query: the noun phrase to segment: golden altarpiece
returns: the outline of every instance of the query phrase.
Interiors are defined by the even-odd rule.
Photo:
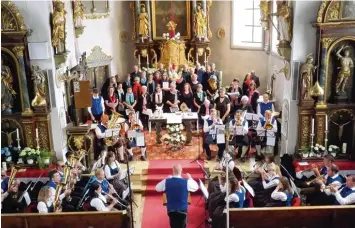
[[[135,45],[134,56],[138,61],[140,67],[151,68],[157,68],[161,62],[165,66],[174,65],[179,67],[185,64],[195,65],[197,60],[202,65],[207,65],[208,59],[211,54],[211,50],[209,47],[209,41],[212,37],[212,33],[210,29],[210,11],[212,4],[212,0],[192,1],[137,1],[131,3],[132,16],[134,28],[132,36],[132,39],[136,41]]]
[[[317,16],[317,21],[312,25],[317,28],[317,51],[316,55],[310,54],[306,57],[306,62],[302,65],[300,70],[299,93],[299,131],[298,140],[299,150],[314,150],[316,143],[327,148],[331,145],[338,147],[337,154],[332,153],[336,158],[351,159],[355,159],[355,78],[354,70],[355,52],[355,10],[353,1],[323,1],[320,6]],[[327,152],[333,152],[333,149]],[[312,135],[312,127],[314,130]]]
[[[18,128],[20,145],[22,148],[26,146],[33,148],[37,147],[36,136],[36,128],[38,129],[39,147],[49,150],[53,149],[51,133],[51,127],[47,81],[46,75],[42,70],[35,66],[30,66],[27,37],[29,32],[19,11],[13,3],[8,1],[2,1],[1,4],[1,97],[1,145],[2,147],[11,145],[17,147],[18,143],[16,132]]]

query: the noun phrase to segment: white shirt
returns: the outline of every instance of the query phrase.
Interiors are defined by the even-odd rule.
[[[105,108],[104,101],[102,97],[101,98],[101,106],[104,114]],[[93,107],[88,107],[88,111],[91,115],[91,108]],[[98,99],[101,97],[98,96],[94,97],[96,96],[93,96],[94,99]]]
[[[338,181],[333,181],[331,184],[337,191],[341,186],[343,184]],[[330,189],[324,189],[324,193],[328,194],[326,195],[331,195],[332,193],[331,194]],[[338,177],[340,175],[338,174],[337,174],[332,177],[330,178],[333,179],[334,179]],[[327,180],[328,176],[327,174],[325,177],[325,180]],[[323,187],[325,187],[324,183],[322,186]]]
[[[207,120],[212,120],[211,116],[206,117],[205,115],[203,130],[204,132],[208,132],[212,130],[213,127],[214,129],[215,124],[223,124],[222,120],[220,119],[219,118],[214,120],[215,122],[211,125],[209,127]]]
[[[234,171],[233,170],[235,166],[235,163],[231,157],[227,152],[222,158],[220,162],[220,164],[224,169],[227,165],[228,162],[228,167],[230,171]]]
[[[243,129],[243,135],[247,134],[248,132],[248,120],[247,122],[246,120],[244,125],[242,125]],[[230,129],[234,129],[236,127],[235,122],[233,125],[233,121],[232,119],[229,123],[229,127]],[[241,119],[241,123],[243,124],[244,120],[245,119]],[[235,121],[237,121],[236,119]]]
[[[50,195],[48,202],[50,203],[51,206],[54,202],[55,198],[56,189],[52,187],[49,187]],[[63,200],[65,197],[65,193],[63,193],[59,196],[59,200]]]
[[[98,211],[102,211],[106,212],[111,210],[110,209],[104,205],[108,202],[107,201],[106,198],[101,194],[99,194],[98,198],[93,198],[90,202],[90,206],[95,208]]]
[[[104,170],[105,175],[107,180],[111,180],[115,178],[111,175],[111,173],[110,168],[114,169],[117,168],[119,172],[120,168],[120,165],[118,161],[117,163],[116,159],[113,163],[114,164],[110,164],[110,166],[106,164]]]
[[[334,195],[336,199],[340,205],[347,205],[354,204],[355,202],[355,193],[351,193],[351,194],[344,198],[340,195],[340,191],[337,191]],[[355,187],[352,187],[354,188],[351,188],[354,192],[355,188]]]
[[[40,201],[39,203],[38,201],[37,208],[39,213],[48,213],[48,207],[50,207],[51,206],[50,201],[47,201],[46,203],[42,201]]]
[[[101,129],[97,126],[96,125],[95,132],[95,133],[98,139],[100,139],[105,138],[105,133],[101,131]]]
[[[187,188],[189,192],[195,192],[197,191],[199,187],[198,188],[198,183],[194,180],[192,178],[187,180]],[[156,185],[156,191],[159,192],[164,192],[166,188],[165,183],[166,183],[166,179],[163,180]],[[171,178],[183,178],[180,176],[174,176]]]
[[[273,176],[268,177],[270,178],[268,179],[272,181],[269,181],[267,184],[265,180],[262,181],[263,187],[264,189],[268,189],[278,185],[280,181],[278,180],[280,179],[275,179],[271,180],[273,178],[280,177],[277,175],[275,175]]]
[[[287,200],[287,195],[283,192],[279,191],[276,189],[272,192],[271,197],[272,199],[276,200],[280,200],[284,202]]]
[[[278,132],[277,131],[277,122],[273,117],[271,120],[271,123],[273,127],[270,131]],[[257,128],[264,128],[264,127],[261,123],[261,121],[259,121]],[[265,118],[263,119],[266,121],[267,121]]]
[[[228,200],[229,204],[231,202],[239,202],[239,200],[240,200],[238,195],[235,193],[233,193],[229,195]],[[242,193],[242,191],[246,192],[245,188],[242,186],[241,186],[239,190],[236,190],[240,193]],[[227,196],[225,199],[226,203],[227,201]],[[244,201],[245,199],[245,193],[244,195]]]
[[[138,124],[141,129],[143,129],[143,125],[141,121],[142,120],[138,120],[138,123],[135,124]],[[126,122],[125,124],[125,132],[127,132],[129,128],[129,126]],[[130,123],[132,122],[128,120],[129,124]]]
[[[257,109],[257,113],[260,117],[264,117],[264,112],[262,115],[260,107],[260,103],[259,104],[258,102]],[[272,104],[271,112],[275,112],[274,104]],[[269,101],[266,103],[263,101],[264,102],[260,102],[262,103],[268,104],[267,103],[271,102]]]

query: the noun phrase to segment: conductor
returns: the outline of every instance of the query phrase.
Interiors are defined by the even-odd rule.
[[[156,192],[165,192],[167,199],[167,206],[168,214],[170,222],[170,228],[185,228],[187,223],[188,194],[189,191],[194,192],[198,190],[198,185],[196,181],[192,179],[190,174],[186,173],[188,179],[184,179],[181,177],[182,169],[181,165],[175,165],[173,168],[173,176],[169,176],[168,178],[163,180],[156,185]]]

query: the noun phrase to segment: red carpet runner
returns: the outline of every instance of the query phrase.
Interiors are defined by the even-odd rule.
[[[169,218],[168,218],[166,206],[163,206],[162,197],[162,193],[155,192],[155,187],[157,183],[166,178],[170,175],[172,175],[172,167],[177,164],[181,165],[183,169],[182,173],[190,173],[193,179],[198,182],[198,178],[199,179],[204,182],[204,177],[201,170],[196,162],[190,163],[193,160],[152,160],[149,165],[147,179],[147,183],[146,194],[143,212],[142,224],[142,228],[169,228]],[[204,200],[203,198],[199,201],[201,194],[202,194],[200,190],[195,193],[191,193],[191,203],[188,209],[188,228],[197,228],[204,219]],[[184,174],[182,178],[187,178]],[[199,163],[202,165],[204,163]]]

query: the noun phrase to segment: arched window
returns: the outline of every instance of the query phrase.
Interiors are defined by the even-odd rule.
[[[260,0],[243,0],[241,1],[232,1],[232,47],[241,48],[262,49],[262,39],[263,37],[262,28],[260,24],[260,10],[259,6],[260,4]]]
[[[275,15],[273,16],[272,17],[272,22],[271,39],[271,51],[276,54],[278,54],[277,52],[278,36],[278,32],[276,28],[277,28],[278,24],[277,16]],[[273,0],[272,5],[272,11],[273,13],[277,12],[277,7],[276,0]]]

